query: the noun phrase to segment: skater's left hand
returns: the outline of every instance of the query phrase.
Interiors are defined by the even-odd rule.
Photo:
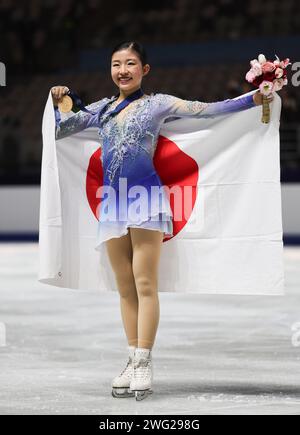
[[[263,94],[259,91],[261,90],[256,90],[258,91],[254,94],[253,95],[253,100],[256,105],[262,105],[263,101]],[[269,103],[273,101],[275,95],[271,94],[267,97]]]

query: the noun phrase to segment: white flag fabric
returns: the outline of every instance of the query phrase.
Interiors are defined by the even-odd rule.
[[[158,288],[159,292],[256,295],[284,295],[284,277],[280,169],[280,142],[279,131],[281,107],[281,98],[275,93],[271,108],[271,119],[269,124],[262,124],[261,119],[262,106],[258,106],[247,110],[210,118],[178,118],[162,124],[154,160],[164,182],[164,170],[175,175],[175,184],[184,185],[187,180],[197,187],[191,215],[184,222],[174,223],[174,237],[163,242],[159,269]],[[39,269],[38,282],[73,289],[104,291],[118,291],[104,242],[99,252],[95,249],[98,220],[95,213],[96,204],[93,193],[99,184],[99,164],[100,142],[97,128],[91,128],[59,140],[55,140],[55,115],[50,91],[44,112],[42,129],[43,143],[40,202],[39,239]]]

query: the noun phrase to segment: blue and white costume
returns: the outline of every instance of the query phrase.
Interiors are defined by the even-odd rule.
[[[249,109],[255,106],[252,94],[235,100],[231,99],[210,103],[195,101],[184,100],[168,94],[153,94],[149,95],[145,94],[131,102],[115,116],[109,116],[117,105],[116,101],[118,97],[104,98],[87,106],[94,114],[80,111],[66,120],[62,121],[58,120],[56,126],[56,140],[72,135],[90,127],[99,127],[99,141],[102,148],[101,159],[104,175],[103,186],[115,191],[101,202],[97,240],[97,247],[103,242],[113,237],[119,237],[128,233],[128,227],[144,228],[162,231],[165,236],[171,237],[173,233],[172,212],[166,195],[151,196],[151,186],[162,187],[162,182],[153,165],[153,158],[156,148],[161,125],[169,117],[179,117],[208,118]],[[141,189],[145,189],[151,199],[146,206],[139,207],[140,213],[138,219],[129,212],[132,203],[136,201],[136,195]],[[126,180],[126,200],[121,200],[120,179]],[[116,214],[110,214],[108,220],[105,208],[114,201]],[[133,196],[127,194],[131,187]]]

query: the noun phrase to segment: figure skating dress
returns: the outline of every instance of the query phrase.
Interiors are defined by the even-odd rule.
[[[153,165],[153,159],[159,135],[160,127],[167,118],[180,117],[206,118],[246,110],[255,106],[252,94],[235,100],[231,99],[209,103],[185,100],[168,94],[154,93],[150,95],[144,94],[139,98],[132,101],[115,116],[110,116],[117,105],[116,101],[118,96],[106,97],[87,106],[94,114],[88,113],[81,110],[66,120],[56,120],[56,140],[79,132],[90,127],[98,127],[99,141],[101,148],[101,160],[103,171],[103,188],[99,210],[99,222],[97,236],[96,250],[100,250],[101,243],[115,237],[119,237],[128,233],[128,227],[143,228],[162,231],[165,237],[172,237],[173,233],[172,213],[169,201],[162,182]]]

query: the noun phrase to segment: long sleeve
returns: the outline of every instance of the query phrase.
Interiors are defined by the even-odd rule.
[[[197,101],[184,100],[174,96],[166,94],[156,94],[156,96],[159,100],[160,112],[160,117],[165,118],[172,116],[179,117],[208,118],[249,109],[256,106],[252,94],[236,99],[226,99],[226,100],[208,103]]]
[[[85,129],[90,127],[94,127],[98,126],[98,113],[100,109],[107,100],[108,102],[108,98],[104,98],[85,107],[86,108],[97,113],[95,115],[85,112],[81,110],[72,116],[67,119],[62,121],[60,114],[59,109],[55,107],[56,129],[55,135],[57,140],[58,140],[71,135],[79,132]]]

